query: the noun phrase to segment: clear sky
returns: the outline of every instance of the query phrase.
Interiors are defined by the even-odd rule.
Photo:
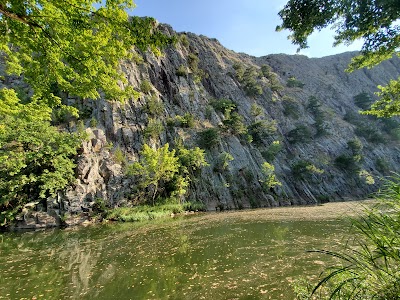
[[[287,1],[285,0],[204,0],[200,1],[180,0],[135,0],[137,7],[130,13],[133,15],[154,17],[160,22],[169,24],[178,32],[186,31],[207,36],[211,38],[217,38],[226,48],[256,56],[279,53],[295,54],[297,47],[287,40],[288,31],[275,32],[276,26],[282,24],[277,14]],[[328,30],[311,35],[309,42],[310,48],[301,51],[300,54],[306,55],[310,57],[318,57],[330,55],[347,51],[360,50],[363,43],[359,42],[348,47],[344,46],[332,47],[334,31]]]

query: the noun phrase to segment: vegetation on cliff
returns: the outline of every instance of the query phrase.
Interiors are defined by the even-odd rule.
[[[171,43],[174,39],[158,31],[156,21],[151,18],[130,18],[126,10],[135,7],[131,0],[93,1],[1,1],[0,6],[0,49],[7,73],[11,75],[22,76],[29,87],[29,96],[22,98],[15,90],[3,88],[0,93],[0,166],[0,225],[9,222],[26,203],[53,196],[74,180],[74,158],[83,136],[81,132],[71,133],[61,131],[54,125],[60,120],[80,118],[78,109],[62,101],[70,97],[75,97],[96,99],[102,95],[111,100],[123,101],[139,94],[130,86],[126,86],[126,79],[119,65],[121,61],[133,57],[132,47],[157,51],[158,47]]]

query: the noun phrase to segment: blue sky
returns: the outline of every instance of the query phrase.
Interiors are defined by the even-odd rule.
[[[134,15],[155,17],[160,22],[169,24],[178,32],[186,31],[205,35],[211,38],[217,38],[226,48],[256,56],[261,56],[274,53],[280,53],[295,54],[297,48],[287,38],[288,32],[275,32],[275,27],[281,23],[277,13],[286,4],[286,0],[212,0],[195,1],[185,0],[135,0],[137,7],[130,13]],[[344,46],[332,47],[334,32],[330,29],[311,35],[309,42],[310,48],[301,51],[300,54],[306,55],[310,57],[319,57],[349,51],[360,50],[362,43],[358,42],[348,47]]]

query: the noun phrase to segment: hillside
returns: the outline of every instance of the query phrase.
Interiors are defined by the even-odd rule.
[[[130,85],[142,93],[140,97],[124,103],[102,100],[93,101],[65,98],[66,102],[79,108],[90,138],[83,146],[77,161],[77,183],[48,203],[47,211],[58,215],[63,210],[73,215],[90,209],[98,199],[103,199],[106,205],[112,207],[133,203],[137,189],[133,178],[124,174],[126,165],[139,159],[139,153],[145,143],[157,148],[167,143],[173,148],[183,144],[187,148],[198,146],[206,149],[206,158],[209,164],[193,177],[186,198],[203,201],[210,210],[289,205],[310,204],[322,202],[365,198],[378,189],[381,177],[399,170],[400,123],[396,120],[377,119],[357,114],[373,97],[378,85],[400,76],[400,58],[394,58],[371,70],[360,70],[349,74],[344,71],[355,52],[313,59],[297,55],[270,55],[259,58],[227,50],[217,40],[182,32],[177,46],[171,46],[159,54],[135,52],[134,59],[121,63]],[[267,161],[275,167],[275,174],[281,185],[268,189],[262,186],[266,176],[261,167]],[[7,78],[6,85],[19,84],[18,79]],[[77,122],[69,121],[68,130],[75,130]],[[204,134],[211,128],[215,128],[213,138]],[[165,26],[165,32],[176,34],[170,27]],[[224,111],[227,105],[231,107],[229,112]]]

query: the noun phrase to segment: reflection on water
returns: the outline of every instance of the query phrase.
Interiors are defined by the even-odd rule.
[[[348,230],[343,221],[332,220],[270,221],[258,218],[243,218],[244,215],[226,218],[224,214],[215,215],[206,215],[170,220],[157,224],[114,224],[67,230],[59,230],[18,234],[0,234],[0,299],[106,299],[293,299],[290,284],[297,276],[318,274],[325,262],[315,254],[305,253],[308,249],[325,248],[329,245],[341,243]]]

